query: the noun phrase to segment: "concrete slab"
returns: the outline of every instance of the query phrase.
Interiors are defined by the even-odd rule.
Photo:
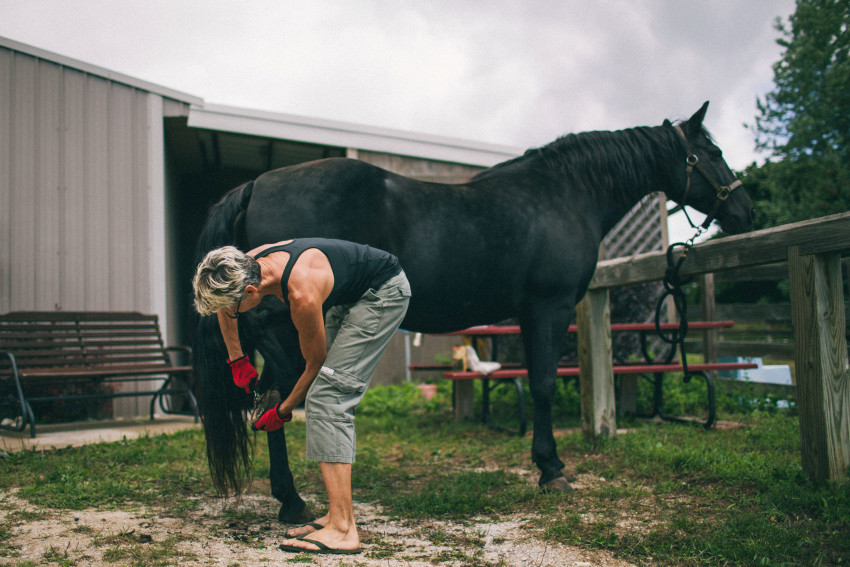
[[[78,422],[59,424],[38,424],[36,430],[37,435],[35,439],[30,439],[29,428],[19,433],[0,429],[0,452],[14,452],[24,450],[39,451],[81,446],[103,442],[112,442],[135,438],[146,435],[151,436],[164,433],[171,433],[190,428],[201,428],[200,422],[196,424],[191,416],[162,415],[152,420],[146,417]],[[293,419],[304,421],[304,408],[297,408],[293,413]]]
[[[200,423],[195,423],[193,417],[166,415],[152,420],[143,417],[130,419],[121,419],[38,425],[36,429],[37,436],[32,440],[28,429],[18,433],[0,429],[0,451],[11,452],[26,450],[39,451],[70,447],[77,447],[102,442],[111,442],[135,438],[146,435],[155,435],[163,433],[170,433],[189,428],[201,428]]]

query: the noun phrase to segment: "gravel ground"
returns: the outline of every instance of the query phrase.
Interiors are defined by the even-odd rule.
[[[619,567],[631,564],[613,558],[610,553],[591,553],[545,541],[519,516],[473,520],[461,523],[445,521],[400,521],[388,519],[374,504],[358,503],[356,509],[364,552],[355,556],[325,556],[287,553],[277,549],[288,528],[276,521],[277,502],[270,497],[252,494],[226,507],[219,501],[203,502],[198,510],[181,516],[146,509],[57,511],[40,508],[10,493],[0,495],[0,530],[12,535],[0,543],[0,565],[76,565],[80,566],[169,565],[262,566],[284,564],[289,565],[411,567],[455,566]]]

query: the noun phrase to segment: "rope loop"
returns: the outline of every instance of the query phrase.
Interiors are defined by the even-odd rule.
[[[658,299],[655,312],[655,320],[656,332],[660,339],[666,343],[679,348],[684,374],[684,382],[689,382],[693,374],[688,369],[685,341],[688,332],[687,299],[681,286],[691,280],[684,281],[679,273],[681,267],[693,246],[696,238],[702,233],[703,229],[697,227],[697,232],[686,242],[679,242],[671,244],[666,251],[667,266],[663,280],[664,291]],[[678,328],[666,332],[661,325],[661,312],[663,304],[668,297],[672,297],[679,324]],[[682,252],[678,259],[675,258],[675,251],[678,247],[682,247]]]

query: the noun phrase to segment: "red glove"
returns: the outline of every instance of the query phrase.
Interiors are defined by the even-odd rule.
[[[258,378],[258,373],[249,360],[247,354],[233,361],[227,361],[231,368],[234,382],[236,386],[243,389],[250,394],[253,386]]]
[[[291,413],[282,419],[278,413],[279,403],[276,406],[268,410],[259,417],[252,425],[252,429],[256,431],[261,430],[268,432],[274,431],[281,428],[285,422],[291,421],[292,417]]]

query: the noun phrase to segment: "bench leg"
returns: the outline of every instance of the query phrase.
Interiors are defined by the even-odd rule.
[[[160,403],[160,406],[164,413],[171,413],[164,406],[163,400],[163,396],[167,393],[167,386],[171,383],[173,376],[169,375],[162,385],[153,396],[150,403],[150,420],[153,421],[155,412],[155,406],[158,399]]]
[[[474,383],[470,380],[455,381],[455,394],[454,403],[455,419],[460,421],[474,417]]]
[[[493,425],[490,409],[490,393],[492,389],[490,385],[490,380],[486,378],[482,380],[482,422],[492,427]]]
[[[30,438],[33,439],[36,437],[36,427],[35,422],[34,413],[31,406],[25,398],[23,401],[24,407],[23,406],[24,423],[29,422],[30,430]],[[25,425],[22,427],[26,427]]]
[[[6,424],[0,425],[0,429],[16,432],[23,432],[29,425],[30,429],[30,437],[35,438],[35,424],[34,413],[28,401],[22,395],[18,399],[10,400],[9,404],[13,407],[19,407],[19,410],[15,410],[17,414],[12,424]]]
[[[634,415],[638,412],[636,403],[637,397],[637,384],[638,376],[634,375],[620,375],[618,383],[619,388],[616,390],[617,396],[617,415],[623,416],[628,415]]]
[[[516,378],[514,381],[517,391],[519,407],[520,428],[517,436],[524,436],[527,429],[527,421],[526,404],[523,387],[520,379]]]
[[[172,411],[166,408],[163,399],[165,395],[182,395],[186,397],[190,404],[195,423],[200,422],[198,403],[196,397],[186,382],[180,377],[170,376],[163,384],[153,397],[150,406],[150,420],[154,420],[155,405],[158,398],[160,402],[160,406],[164,413],[171,414],[184,414],[185,412]],[[167,386],[171,383],[172,379],[176,380],[178,388],[174,390],[168,390]]]

